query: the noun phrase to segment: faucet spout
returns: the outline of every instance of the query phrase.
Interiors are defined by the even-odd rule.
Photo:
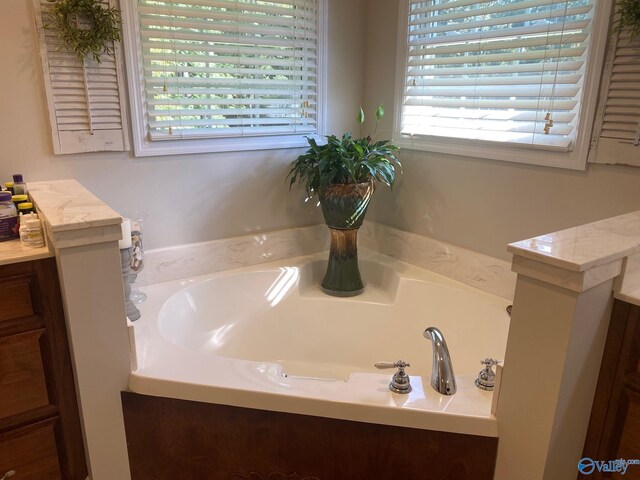
[[[431,384],[435,390],[444,395],[451,395],[455,394],[457,390],[452,363],[449,351],[446,342],[442,333],[437,327],[429,327],[424,332],[424,337],[432,340],[433,352],[433,360]]]

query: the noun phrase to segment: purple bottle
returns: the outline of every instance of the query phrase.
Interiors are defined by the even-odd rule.
[[[0,241],[9,240],[18,238],[18,217],[16,208],[11,199],[11,192],[0,192]]]
[[[14,185],[13,190],[14,188],[14,195],[27,195],[28,191],[27,186],[23,179],[23,175],[21,174],[14,174],[13,177]]]

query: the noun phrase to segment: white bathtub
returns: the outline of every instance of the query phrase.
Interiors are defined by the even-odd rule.
[[[142,316],[134,325],[137,368],[131,375],[130,389],[138,393],[237,406],[485,436],[497,436],[496,420],[491,413],[492,393],[475,388],[474,383],[484,357],[504,358],[509,321],[505,308],[509,302],[435,274],[366,250],[361,253],[361,271],[367,287],[361,296],[346,299],[326,296],[317,286],[324,269],[326,254],[316,255],[145,287],[148,298],[141,308]],[[432,343],[423,337],[424,328],[431,326],[441,328],[450,349],[458,390],[454,396],[442,396],[430,387]],[[393,394],[387,387],[393,371],[376,371],[374,362],[408,360],[413,391],[407,395]]]

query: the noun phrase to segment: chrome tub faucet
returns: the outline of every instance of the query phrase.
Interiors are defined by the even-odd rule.
[[[444,395],[451,395],[455,394],[457,390],[452,363],[449,351],[446,342],[442,333],[437,327],[429,327],[424,332],[424,337],[431,340],[433,348],[433,360],[431,382],[432,387],[438,392]]]

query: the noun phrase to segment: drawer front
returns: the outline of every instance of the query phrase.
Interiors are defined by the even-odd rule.
[[[45,372],[43,362],[43,354],[41,350],[41,338],[44,333],[43,329],[6,337],[0,337],[0,419],[16,415],[40,407],[49,405],[50,401],[45,378]]]
[[[3,277],[0,276],[0,336],[4,330],[16,333],[21,330],[37,328],[42,326],[41,311],[38,292],[38,285],[37,276],[33,273],[24,273],[26,274]]]
[[[56,419],[52,419],[0,435],[0,478],[11,470],[15,471],[15,475],[11,476],[9,480],[60,480],[61,477],[54,431]]]

